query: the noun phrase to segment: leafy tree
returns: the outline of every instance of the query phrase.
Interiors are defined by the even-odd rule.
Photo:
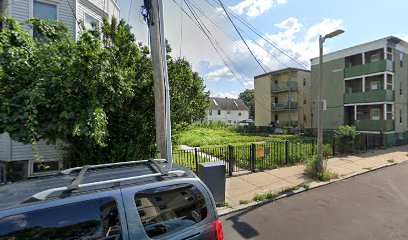
[[[239,94],[239,99],[242,99],[245,104],[250,108],[249,117],[252,119],[254,119],[255,115],[255,109],[254,94],[254,90],[252,89],[248,89]]]
[[[356,138],[358,134],[357,130],[355,126],[343,125],[341,125],[335,132],[336,137],[339,144],[336,144],[339,146],[341,153],[350,153],[354,151],[355,147]]]
[[[9,132],[12,139],[27,143],[35,143],[42,138],[50,142],[60,139],[66,143],[67,149],[65,157],[70,166],[77,165],[121,161],[151,157],[155,151],[154,99],[151,61],[147,47],[137,43],[134,35],[130,32],[131,27],[123,21],[112,20],[111,22],[104,20],[101,29],[83,31],[77,43],[70,39],[67,29],[61,22],[33,19],[25,22],[43,36],[37,39],[24,32],[15,20],[3,17],[5,28],[0,33],[0,132]],[[208,93],[204,92],[203,80],[191,68],[190,64],[184,59],[174,59],[168,56],[169,74],[171,93],[172,122],[174,129],[181,124],[188,124],[204,115]]]

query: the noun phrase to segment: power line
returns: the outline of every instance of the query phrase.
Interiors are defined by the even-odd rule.
[[[223,33],[226,35],[239,47],[246,50],[245,46],[242,46],[235,41],[228,33],[225,29],[210,19],[203,11],[203,10],[191,2],[187,0],[191,6],[192,5],[194,7],[207,19]],[[233,67],[238,71],[241,76],[245,76],[252,81],[252,75],[250,76],[246,73],[244,72],[250,72],[248,69],[244,70],[240,67],[240,64],[235,61],[231,58],[228,55],[223,49],[224,48],[220,47],[220,50],[224,53],[227,58],[232,64]],[[266,94],[262,93],[259,95],[261,96],[268,101],[270,100],[270,96]],[[207,30],[210,35],[214,37],[208,29]],[[249,83],[249,80],[244,82]],[[218,42],[216,44],[220,45]],[[244,64],[244,68],[246,68],[245,66]]]
[[[195,14],[194,9],[193,11],[187,1],[186,4],[192,14],[194,18],[194,19],[182,8],[183,12],[193,21],[206,36],[210,42],[214,49],[217,53],[226,66],[230,71],[237,79],[244,88],[244,89],[248,90],[235,73],[230,67],[222,56],[209,35],[206,31],[206,30],[209,31],[204,25],[202,25]],[[260,102],[255,99],[261,106],[267,110],[270,110],[266,107]],[[180,7],[181,7],[175,0],[173,0],[174,3]]]
[[[180,26],[181,24],[180,31],[180,41],[179,54],[180,59],[182,55],[182,49],[183,33],[183,12],[184,11],[180,10]],[[183,0],[180,0],[181,5],[181,9],[183,5]]]
[[[275,44],[274,44],[267,38],[262,35],[262,33],[253,26],[247,22],[242,18],[238,15],[233,12],[233,11],[228,9],[232,16],[243,24],[249,29],[253,32],[258,36],[264,40],[277,50],[296,63],[306,70],[308,70],[308,67],[306,66],[301,62],[297,60],[291,56],[281,49]],[[218,0],[213,0],[216,4],[220,4],[216,1]],[[216,9],[216,8],[214,5],[213,7]]]
[[[129,20],[131,12],[133,1],[134,0],[131,0],[129,9],[127,22],[129,23]]]

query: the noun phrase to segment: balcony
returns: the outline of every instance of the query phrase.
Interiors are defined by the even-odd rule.
[[[273,93],[285,92],[290,91],[297,91],[298,88],[297,83],[298,82],[290,81],[292,82],[287,82],[279,84],[272,84],[272,89],[271,89]]]
[[[357,120],[356,122],[356,126],[358,131],[384,131],[382,132],[393,131],[394,129],[394,120]]]
[[[344,104],[357,103],[381,102],[387,102],[385,101],[393,102],[394,100],[394,91],[392,90],[371,90],[373,91],[364,92],[352,93],[348,93],[344,94]]]
[[[286,111],[293,110],[297,110],[298,106],[297,102],[290,102],[290,105],[288,101],[288,103],[273,103],[272,106],[272,111],[275,112]]]
[[[379,61],[362,65],[355,66],[349,67],[344,69],[344,77],[347,78],[364,75],[380,72],[384,72],[387,71],[394,72],[394,70],[393,61],[387,60],[383,60]]]

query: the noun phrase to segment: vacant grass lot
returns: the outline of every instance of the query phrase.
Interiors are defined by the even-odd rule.
[[[246,145],[252,143],[267,142],[267,141],[291,139],[299,139],[301,136],[287,135],[274,135],[266,133],[246,133],[239,129],[234,127],[230,127],[221,125],[216,125],[212,126],[208,125],[192,125],[184,131],[179,133],[178,138],[178,145],[187,145],[193,147],[211,147],[233,145]]]

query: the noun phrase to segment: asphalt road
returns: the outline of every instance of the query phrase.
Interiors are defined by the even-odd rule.
[[[366,239],[370,240],[377,239],[408,239],[408,162],[379,170],[305,192],[251,209],[246,210],[225,216],[221,218],[226,239],[274,239],[283,240],[306,239],[321,240]]]

